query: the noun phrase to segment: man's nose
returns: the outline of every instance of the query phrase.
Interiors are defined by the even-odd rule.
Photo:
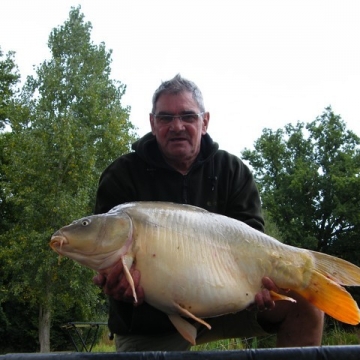
[[[184,129],[184,125],[182,121],[181,116],[174,116],[171,122],[170,129],[174,131],[180,131]]]

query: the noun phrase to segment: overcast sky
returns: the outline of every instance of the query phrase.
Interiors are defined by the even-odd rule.
[[[112,78],[118,80],[127,85],[126,94],[123,98],[123,104],[132,106],[130,120],[138,129],[139,136],[145,134],[149,129],[148,115],[151,109],[151,96],[160,83],[178,73],[196,82],[203,92],[206,108],[211,114],[209,133],[222,148],[239,156],[244,147],[252,148],[253,144],[261,135],[263,128],[282,129],[285,124],[300,121],[307,123],[320,116],[327,106],[331,105],[336,114],[340,114],[349,129],[360,135],[360,0],[354,0],[220,0],[30,0],[0,0],[0,45],[4,53],[11,50],[16,52],[15,58],[23,80],[27,75],[35,74],[33,68],[51,56],[46,43],[52,30],[64,24],[71,8],[80,5],[86,21],[92,22],[92,41],[96,44],[104,42],[108,50],[113,49]]]

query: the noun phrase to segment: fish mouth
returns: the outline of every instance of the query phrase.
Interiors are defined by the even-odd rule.
[[[68,241],[63,235],[59,234],[54,234],[51,239],[50,242],[50,246],[53,250],[57,251],[58,249],[61,250],[63,246],[64,245],[68,244]]]

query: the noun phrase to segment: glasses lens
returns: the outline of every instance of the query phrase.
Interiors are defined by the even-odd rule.
[[[164,124],[169,123],[172,121],[173,117],[174,116],[168,115],[156,115],[156,117],[158,121],[159,122]]]
[[[187,115],[182,115],[181,117],[184,122],[189,123],[195,122],[197,120],[198,116],[197,114],[185,114]]]

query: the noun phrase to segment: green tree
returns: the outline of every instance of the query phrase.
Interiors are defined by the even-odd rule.
[[[299,122],[294,126],[290,124],[283,129],[276,130],[264,129],[262,135],[255,143],[255,150],[244,149],[242,157],[250,163],[260,189],[264,209],[280,230],[284,242],[290,244],[346,257],[351,260],[351,253],[354,252],[359,255],[354,239],[359,238],[360,212],[360,138],[347,128],[339,115],[335,115],[330,106],[316,120],[308,124]]]
[[[17,90],[16,86],[20,80],[20,76],[18,72],[18,68],[14,60],[15,52],[8,52],[3,60],[3,53],[0,46],[0,130],[2,130],[7,122],[10,115],[11,105]]]
[[[3,237],[5,245],[3,258],[7,261],[7,275],[10,279],[9,292],[26,303],[39,306],[39,334],[40,352],[50,351],[50,335],[51,313],[76,306],[80,309],[84,318],[92,316],[99,302],[99,290],[91,283],[92,272],[65,259],[59,265],[57,258],[48,245],[51,234],[63,225],[92,212],[98,178],[102,170],[116,157],[129,150],[131,144],[135,139],[132,125],[129,121],[129,108],[121,106],[121,98],[125,91],[125,86],[110,78],[111,51],[106,51],[104,43],[95,46],[90,39],[92,24],[84,21],[84,17],[79,8],[72,8],[64,25],[54,29],[50,35],[48,44],[52,55],[51,59],[42,63],[36,70],[36,76],[28,77],[21,94],[21,114],[9,120],[13,135],[8,139],[6,149],[7,164],[4,169],[8,182],[4,184],[7,198],[17,209],[17,223]]]
[[[15,109],[17,89],[16,86],[20,78],[17,66],[14,59],[14,52],[8,52],[5,58],[4,57],[0,47],[0,236],[8,230],[10,229],[14,220],[14,209],[11,203],[7,201],[3,185],[8,181],[4,172],[4,167],[6,164],[4,153],[8,137],[12,134],[4,132],[4,128]],[[1,248],[0,255],[0,338],[2,339],[7,336],[9,323],[6,310],[4,311],[3,306],[7,299],[7,280],[5,277],[5,263],[2,261],[3,249]],[[3,246],[3,241],[0,240],[1,247]]]
[[[6,181],[3,169],[3,167],[5,160],[3,153],[5,145],[5,141],[6,135],[3,131],[11,116],[14,111],[16,102],[16,95],[18,91],[16,87],[20,79],[17,66],[14,59],[14,52],[8,52],[4,60],[3,57],[3,53],[0,46],[0,183]],[[0,233],[4,232],[9,226],[9,222],[11,218],[11,208],[6,201],[5,195],[2,187],[0,187]]]

